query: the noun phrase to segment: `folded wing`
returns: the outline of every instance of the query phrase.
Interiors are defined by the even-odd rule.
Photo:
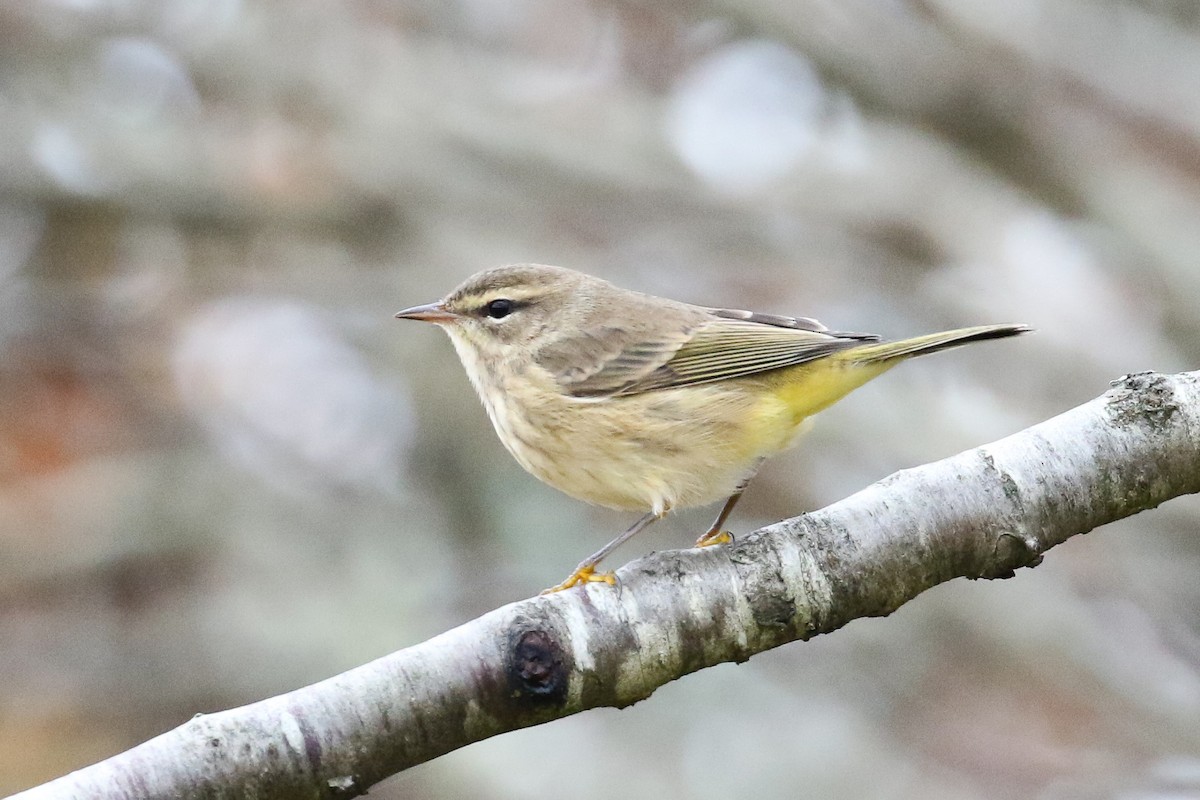
[[[729,309],[710,309],[695,324],[671,336],[649,336],[617,328],[605,328],[579,332],[580,339],[572,336],[574,353],[582,340],[591,353],[605,353],[599,368],[586,374],[552,356],[544,361],[565,391],[576,397],[623,396],[649,391],[736,378],[805,363],[879,338],[868,334],[829,332],[817,320],[767,315]]]

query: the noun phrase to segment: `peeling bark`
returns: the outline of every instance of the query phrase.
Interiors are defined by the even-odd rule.
[[[647,697],[661,685],[691,672],[839,628],[857,617],[885,615],[930,587],[956,577],[1001,578],[1040,562],[1044,552],[1070,537],[1200,489],[1200,372],[1169,376],[1146,373],[1127,376],[1096,400],[1013,436],[929,465],[901,471],[830,507],[760,529],[729,547],[652,554],[619,570],[620,588],[597,585],[513,603],[424,642],[306,688],[229,711],[202,716],[117,756],[15,796],[19,798],[354,797],[393,773],[487,737],[601,706],[624,707]]]

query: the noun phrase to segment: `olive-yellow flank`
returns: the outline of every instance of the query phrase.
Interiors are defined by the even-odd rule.
[[[623,289],[603,280],[561,267],[520,263],[474,274],[441,301],[400,311],[396,317],[434,322],[447,332],[504,445],[528,472],[573,497],[602,506],[644,512],[633,526],[580,564],[566,580],[546,591],[556,591],[589,581],[615,582],[612,573],[596,573],[596,565],[615,548],[670,510],[726,500],[715,522],[695,543],[701,547],[730,540],[723,523],[763,460],[794,445],[810,417],[906,358],[974,342],[1017,335],[1030,329],[1020,324],[975,326],[886,343],[872,335],[831,331],[812,319],[697,306]]]

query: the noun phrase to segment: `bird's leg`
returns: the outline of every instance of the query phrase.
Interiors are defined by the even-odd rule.
[[[707,531],[695,541],[695,547],[704,547],[733,542],[732,534],[722,529],[725,522],[740,498],[744,490],[744,484],[727,499],[716,519]]]
[[[733,494],[727,499],[717,517],[707,531],[697,539],[694,546],[703,547],[733,542],[733,535],[723,529],[724,525],[749,483],[753,478],[762,462],[761,458],[751,473],[739,483]]]
[[[561,583],[542,591],[543,595],[565,590],[579,584],[591,582],[602,582],[615,586],[616,578],[613,572],[596,573],[595,569],[598,563],[622,544],[641,531],[652,522],[668,513],[664,510],[660,512],[650,512],[639,519],[628,529],[579,564],[570,576]]]

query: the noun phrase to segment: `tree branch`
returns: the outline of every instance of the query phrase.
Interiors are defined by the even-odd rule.
[[[398,771],[491,736],[601,706],[624,707],[648,696],[659,686],[691,672],[839,628],[857,617],[888,614],[926,589],[955,577],[996,578],[1039,563],[1045,551],[1070,537],[1200,489],[1200,372],[1168,376],[1148,373],[1126,376],[1102,397],[1011,437],[932,464],[897,473],[830,507],[760,529],[731,546],[653,554],[620,569],[620,589],[600,585],[512,603],[425,642],[308,687],[236,709],[200,717],[117,756],[15,796],[19,798],[352,797]]]

